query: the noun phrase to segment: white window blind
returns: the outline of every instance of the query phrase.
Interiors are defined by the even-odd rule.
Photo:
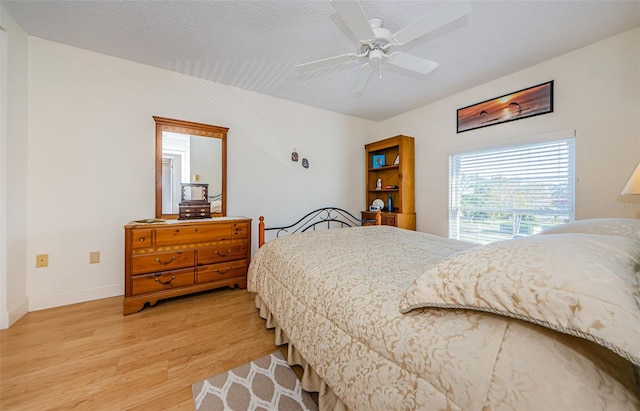
[[[450,185],[449,234],[451,238],[482,244],[534,234],[545,228],[568,221],[574,221],[575,141],[571,138],[554,141],[473,153],[452,155],[450,159]]]

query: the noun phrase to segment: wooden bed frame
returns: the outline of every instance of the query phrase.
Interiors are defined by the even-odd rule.
[[[265,243],[265,231],[276,231],[276,238],[283,234],[292,234],[310,230],[315,230],[317,226],[326,225],[326,228],[331,228],[331,224],[340,224],[340,227],[351,227],[359,225],[381,225],[381,211],[376,212],[376,220],[363,220],[356,217],[352,214],[344,209],[333,207],[323,207],[309,213],[291,225],[279,227],[273,227],[265,228],[264,219],[263,215],[259,217],[258,231],[259,237],[259,248]]]

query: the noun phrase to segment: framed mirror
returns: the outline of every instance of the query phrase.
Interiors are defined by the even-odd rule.
[[[210,205],[209,211],[211,217],[226,216],[226,141],[228,128],[154,116],[156,124],[156,207],[156,218],[175,219],[179,218],[179,207],[183,194],[182,190],[185,185],[208,187],[206,200]]]

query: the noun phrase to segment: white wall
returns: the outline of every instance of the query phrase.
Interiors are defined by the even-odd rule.
[[[27,35],[0,6],[0,230],[0,329],[6,328],[27,312],[26,283],[26,200],[27,164]]]
[[[29,128],[28,151],[27,262],[34,260],[36,254],[49,253],[49,268],[39,268],[27,263],[27,292],[30,310],[123,294],[123,226],[131,220],[154,216],[155,164],[155,136],[154,115],[228,127],[228,215],[241,215],[254,219],[254,249],[258,217],[264,213],[270,224],[279,224],[314,207],[334,204],[356,212],[365,206],[359,188],[364,178],[362,148],[373,123],[123,60],[36,38],[29,37]],[[290,161],[290,154],[294,147],[311,162],[308,170]],[[89,264],[89,251],[101,251],[101,264]]]
[[[444,236],[448,236],[448,160],[450,154],[500,146],[516,145],[536,141],[536,136],[549,137],[549,132],[576,129],[576,219],[603,217],[640,217],[640,196],[623,196],[619,195],[640,159],[640,27],[519,72],[485,84],[385,121],[379,129],[378,137],[401,133],[416,137],[416,206],[418,230]],[[534,117],[456,134],[456,109],[548,81],[555,80],[554,112]]]

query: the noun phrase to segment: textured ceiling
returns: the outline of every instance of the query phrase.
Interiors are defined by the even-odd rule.
[[[440,63],[439,68],[426,75],[417,74],[388,64],[383,65],[381,75],[377,70],[362,93],[352,94],[350,90],[360,63],[351,61],[326,69],[303,73],[295,68],[297,64],[356,51],[358,42],[327,0],[178,1],[146,0],[112,1],[0,0],[0,4],[22,28],[31,35],[85,49],[158,67],[288,100],[367,119],[380,121],[563,54],[640,25],[640,1],[580,1],[474,1],[469,15],[396,49]],[[382,17],[385,27],[395,32],[450,0],[394,1],[361,1],[362,9],[369,18]]]

